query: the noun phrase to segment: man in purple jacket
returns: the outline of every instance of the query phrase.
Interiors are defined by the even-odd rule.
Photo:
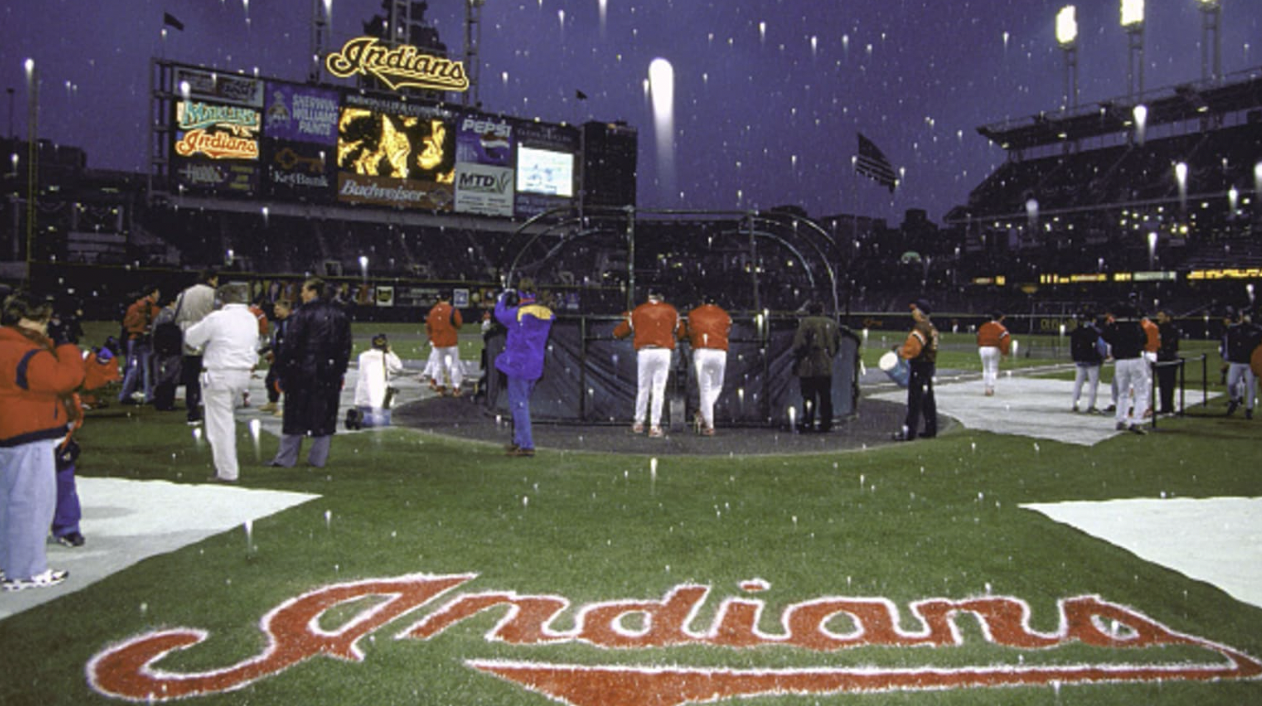
[[[498,299],[494,314],[497,321],[507,329],[507,337],[504,349],[496,358],[495,367],[508,377],[508,398],[514,426],[513,441],[507,448],[507,455],[513,457],[534,457],[534,451],[529,404],[531,394],[536,383],[542,375],[546,342],[555,316],[546,305],[538,303],[534,282],[528,278],[522,278],[517,290],[506,290]]]

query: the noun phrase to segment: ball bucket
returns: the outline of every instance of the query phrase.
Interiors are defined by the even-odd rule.
[[[910,366],[908,362],[900,357],[894,351],[889,351],[881,357],[878,364],[880,369],[886,373],[890,379],[900,387],[907,388],[910,376]]]

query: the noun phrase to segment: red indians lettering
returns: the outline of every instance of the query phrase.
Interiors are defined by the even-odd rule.
[[[1059,600],[1060,624],[1057,633],[1040,633],[1029,626],[1030,608],[1024,601],[1012,597],[932,598],[910,604],[918,629],[902,630],[898,608],[886,598],[824,597],[788,605],[780,614],[780,630],[767,634],[760,627],[765,602],[748,596],[723,599],[708,629],[698,631],[694,626],[711,590],[708,586],[684,584],[672,588],[659,600],[620,600],[580,606],[568,631],[552,627],[571,606],[565,597],[492,591],[459,594],[398,633],[397,639],[431,640],[461,622],[488,610],[503,610],[504,615],[484,638],[517,646],[581,643],[608,650],[641,650],[686,645],[745,650],[789,646],[827,654],[863,646],[942,648],[964,644],[957,622],[965,613],[977,621],[988,643],[1018,650],[1044,650],[1075,643],[1116,650],[1183,645],[1209,650],[1226,660],[1218,663],[1128,664],[1109,659],[1100,664],[1043,666],[1032,664],[947,668],[822,667],[795,669],[733,669],[620,665],[607,667],[470,659],[465,665],[573,706],[671,706],[761,695],[837,693],[1079,683],[1190,680],[1253,679],[1262,675],[1262,662],[1232,648],[1175,631],[1131,609],[1090,595]],[[476,574],[417,575],[329,585],[285,602],[264,616],[260,624],[270,643],[263,653],[235,665],[200,673],[173,673],[156,666],[170,653],[197,645],[210,638],[204,631],[184,628],[147,633],[107,648],[89,662],[86,673],[93,688],[105,695],[137,701],[163,701],[235,690],[320,655],[358,663],[365,658],[358,641],[475,578]],[[330,633],[320,629],[320,618],[327,610],[370,596],[384,597]],[[758,580],[740,585],[745,594],[757,594],[770,586]]]

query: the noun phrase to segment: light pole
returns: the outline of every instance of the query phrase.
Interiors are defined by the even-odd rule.
[[[1221,42],[1220,29],[1222,10],[1220,0],[1199,0],[1198,5],[1202,13],[1202,79],[1216,83],[1222,78],[1221,63]],[[1211,55],[1212,57],[1212,71],[1211,68]]]
[[[28,94],[28,154],[27,167],[28,171],[27,208],[27,250],[26,254],[27,266],[27,281],[29,285],[33,279],[32,269],[34,236],[36,228],[36,198],[38,182],[38,145],[38,93],[39,83],[38,72],[33,59],[27,58],[24,64],[26,73]]]
[[[1127,35],[1128,41],[1128,99],[1133,98],[1137,95],[1142,97],[1143,91],[1144,35],[1144,0],[1121,0],[1121,25]]]
[[[1078,102],[1078,61],[1076,40],[1078,33],[1075,5],[1067,5],[1060,10],[1056,17],[1056,35],[1057,41],[1064,54],[1065,66],[1064,88],[1065,102],[1070,111],[1076,110]]]

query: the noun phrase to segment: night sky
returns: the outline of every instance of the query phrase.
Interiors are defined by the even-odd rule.
[[[980,125],[1058,108],[1063,90],[1063,54],[1055,42],[1054,17],[1064,2],[1037,0],[910,2],[895,0],[637,0],[487,0],[482,15],[480,99],[485,110],[556,122],[623,119],[640,130],[639,199],[641,207],[746,209],[798,204],[814,217],[846,212],[887,218],[896,225],[907,208],[925,208],[936,222],[1006,156],[974,131]],[[85,147],[91,167],[144,171],[149,58],[158,57],[302,82],[309,73],[310,0],[9,0],[0,12],[0,85],[14,89],[11,126],[24,138],[28,90],[23,61],[34,58],[40,77],[40,137]],[[1201,78],[1201,17],[1196,0],[1148,0],[1144,86],[1147,90]],[[1127,90],[1127,47],[1116,0],[1077,2],[1081,104],[1122,96]],[[1262,65],[1262,0],[1223,0],[1222,63],[1227,74]],[[646,81],[652,60],[669,60],[675,74],[673,171],[660,162]],[[857,131],[871,138],[905,175],[896,194],[852,172]],[[331,50],[360,33],[360,23],[381,10],[379,0],[333,0]],[[464,1],[431,0],[428,14],[455,57],[464,56]],[[164,11],[186,25],[162,38]]]

